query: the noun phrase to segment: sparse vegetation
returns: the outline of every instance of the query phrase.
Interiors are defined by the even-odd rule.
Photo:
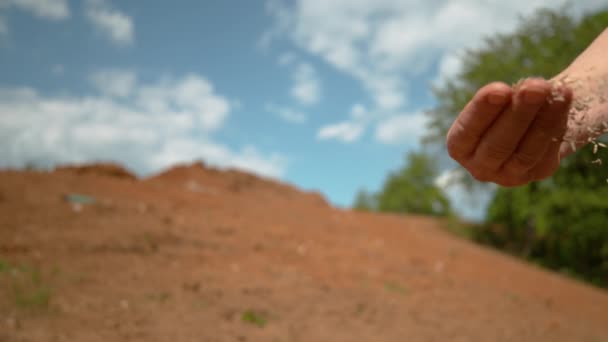
[[[152,293],[146,295],[146,298],[153,301],[164,302],[170,299],[170,294],[167,292],[166,292],[162,291],[164,292]]]
[[[52,290],[49,285],[45,283],[41,271],[37,268],[24,265],[13,264],[5,260],[0,260],[0,279],[6,286],[0,291],[4,290],[4,296],[10,297],[13,302],[17,307],[27,309],[48,309],[52,295]]]
[[[395,282],[386,282],[385,285],[385,289],[390,292],[393,292],[398,294],[403,295],[407,294],[408,291],[407,288],[400,284]]]
[[[261,312],[253,310],[248,310],[243,313],[241,317],[242,321],[256,326],[262,328],[266,326],[268,321],[266,315]]]

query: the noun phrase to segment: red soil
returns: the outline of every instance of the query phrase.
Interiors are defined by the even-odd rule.
[[[331,208],[319,194],[302,192],[290,186],[237,171],[219,171],[198,164],[178,167],[149,179],[137,180],[131,173],[115,165],[60,168],[53,172],[0,171],[0,261],[29,265],[41,270],[42,281],[52,289],[48,308],[25,307],[15,304],[14,273],[0,273],[0,341],[288,341],[608,341],[608,293],[460,239],[441,230],[441,222],[433,218],[359,213]],[[75,193],[94,197],[96,203],[79,205],[66,202],[65,195]]]

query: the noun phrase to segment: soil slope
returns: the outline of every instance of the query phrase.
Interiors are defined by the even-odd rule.
[[[608,341],[608,293],[540,269],[494,251],[454,237],[441,229],[439,220],[423,217],[359,213],[333,208],[318,194],[302,192],[290,186],[237,171],[220,171],[197,164],[176,167],[151,178],[139,179],[120,167],[111,164],[60,168],[52,172],[0,171],[0,341],[196,341],[209,342],[232,341],[384,341]]]

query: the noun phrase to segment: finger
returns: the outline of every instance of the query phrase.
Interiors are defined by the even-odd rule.
[[[539,181],[547,178],[552,176],[558,168],[560,163],[559,153],[560,153],[560,143],[552,143],[547,150],[541,159],[532,169],[527,172],[528,178],[534,181]]]
[[[538,112],[546,100],[550,93],[550,86],[547,81],[540,79],[528,79],[523,84],[515,93],[513,97],[512,104],[503,114],[499,116],[496,120],[483,136],[475,153],[473,158],[477,166],[487,170],[498,170],[516,149],[520,141],[535,118]]]
[[[447,136],[447,146],[450,156],[456,160],[462,160],[472,155],[482,135],[491,125],[510,101],[512,91],[510,87],[503,83],[495,82],[482,87],[465,107],[450,129]]]
[[[502,168],[507,174],[516,175],[521,175],[534,167],[540,160],[544,158],[547,151],[551,145],[556,145],[559,149],[559,142],[556,140],[562,138],[567,128],[568,112],[572,97],[572,92],[566,88],[564,89],[556,89],[561,96],[552,96],[550,102],[547,102],[540,110],[514,152],[505,163]]]
[[[560,148],[560,158],[562,159],[575,152],[575,150],[573,150],[571,144],[568,142],[562,142]]]

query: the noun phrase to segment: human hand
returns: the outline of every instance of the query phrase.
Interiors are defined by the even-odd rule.
[[[560,142],[566,131],[569,108],[572,101],[572,91],[566,87],[560,87],[553,89],[551,84],[546,80],[536,78],[525,80],[513,88],[503,83],[491,83],[481,88],[458,116],[447,134],[447,147],[449,155],[467,169],[476,180],[484,182],[493,182],[506,187],[523,185],[532,181],[541,180],[552,176],[559,167],[560,159]]]

